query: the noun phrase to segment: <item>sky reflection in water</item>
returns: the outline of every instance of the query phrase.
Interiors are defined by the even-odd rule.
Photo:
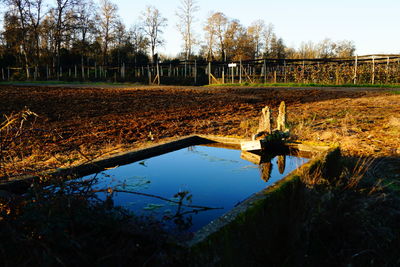
[[[181,218],[174,218],[178,208],[177,204],[152,197],[118,192],[113,193],[113,200],[115,205],[122,206],[138,214],[150,215],[162,220],[168,220],[172,218],[182,227],[189,231],[194,232],[231,209],[236,205],[267,186],[283,178],[289,173],[307,161],[307,159],[290,156],[281,156],[272,159],[271,164],[267,163],[260,165],[241,159],[241,151],[229,149],[201,146],[194,146],[169,153],[102,172],[96,176],[99,180],[95,187],[96,189],[114,188],[118,190],[131,191],[158,196],[175,201],[179,200],[175,195],[181,191],[183,195],[187,191],[190,201],[185,200],[183,203],[187,204],[210,207],[218,209],[190,213],[193,209],[188,207],[182,207],[181,212],[189,213]],[[99,193],[100,198],[105,198],[107,193]],[[173,223],[165,223],[171,228]],[[282,162],[278,168],[278,160]],[[95,175],[82,178],[87,179]]]

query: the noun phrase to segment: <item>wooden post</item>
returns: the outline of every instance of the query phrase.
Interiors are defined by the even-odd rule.
[[[209,62],[208,67],[208,71],[209,85],[211,84],[211,62]]]
[[[71,73],[71,68],[69,68],[69,75],[70,79],[72,74]]]
[[[226,83],[225,82],[225,75],[224,66],[222,69],[222,84]],[[229,68],[228,69],[229,71]]]
[[[46,65],[46,80],[49,80],[49,67],[50,66]]]
[[[234,67],[232,67],[231,70],[232,84],[234,84]]]
[[[278,71],[274,70],[274,82],[276,85],[277,81],[277,72]]]
[[[195,60],[194,63],[194,82],[196,86],[197,83],[197,60]]]
[[[74,69],[74,78],[77,79],[77,67],[75,64]]]
[[[159,86],[160,84],[160,78],[159,63],[157,59],[156,72],[157,70],[158,84]]]
[[[286,75],[286,62],[284,59],[284,82],[285,84],[287,80]]]
[[[268,83],[267,82],[267,68],[266,61],[264,58],[263,67],[264,80],[264,84]]]
[[[186,80],[187,74],[187,63],[185,59],[184,66],[184,77]]]
[[[389,64],[390,60],[388,56],[387,58],[387,62],[386,71],[386,85],[388,83],[389,79]]]
[[[305,83],[305,62],[303,61],[302,69],[302,73],[303,83]]]
[[[80,75],[82,75],[82,79],[85,79],[85,75],[84,62],[83,57],[81,57],[81,70],[82,74]]]
[[[36,64],[34,72],[34,80],[36,81],[37,80],[38,72],[38,68]]]
[[[357,75],[358,61],[358,57],[356,54],[355,59],[354,74],[354,84],[357,84]]]
[[[240,58],[239,67],[239,82],[241,85],[242,81],[242,61]]]
[[[400,65],[400,59],[397,59],[397,69],[399,73]],[[397,78],[396,79],[397,84],[399,81],[399,75],[396,75]]]
[[[2,80],[5,80],[4,68],[2,68]]]
[[[151,76],[150,67],[151,66],[147,65],[148,77],[148,82],[150,86],[151,84],[152,80],[151,82]]]
[[[94,65],[95,71],[95,79],[97,79],[97,62],[95,62],[95,67]]]
[[[340,84],[339,83],[339,65],[340,67],[339,63],[337,63],[336,68],[335,75],[336,81],[336,85]]]
[[[7,78],[8,82],[10,79],[10,69],[11,68],[7,67],[7,72],[8,78],[7,76],[8,80]]]
[[[371,83],[374,84],[375,80],[375,58],[376,57],[372,56],[372,76]]]

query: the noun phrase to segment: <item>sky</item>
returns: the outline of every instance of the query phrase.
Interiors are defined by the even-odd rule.
[[[243,25],[248,26],[257,19],[262,19],[266,22],[274,25],[277,36],[282,38],[287,46],[298,48],[301,43],[309,41],[318,42],[326,38],[334,40],[352,40],[356,46],[356,54],[361,55],[383,53],[389,54],[400,53],[400,0],[301,0],[246,0],[197,0],[200,10],[196,13],[197,21],[195,27],[195,31],[200,38],[204,39],[203,26],[210,12],[223,12],[227,17],[240,20]],[[119,6],[119,13],[125,23],[128,27],[136,22],[140,22],[139,18],[142,11],[149,5],[156,6],[164,17],[168,18],[168,26],[164,32],[163,37],[166,41],[164,47],[159,49],[160,53],[170,56],[174,56],[181,51],[182,39],[176,28],[177,20],[175,13],[180,4],[180,0],[113,0]]]

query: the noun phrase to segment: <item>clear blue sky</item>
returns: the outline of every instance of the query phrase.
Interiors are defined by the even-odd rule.
[[[276,34],[284,40],[286,45],[297,48],[303,40],[317,42],[325,38],[329,38],[333,40],[353,40],[357,48],[356,53],[360,55],[376,53],[400,53],[400,0],[332,0],[328,1],[320,0],[282,0],[278,1],[256,0],[197,0],[200,9],[197,14],[196,33],[203,38],[202,28],[208,14],[212,11],[221,11],[230,18],[240,19],[241,23],[247,26],[256,19],[262,19],[269,23],[274,24]],[[174,55],[180,51],[181,45],[181,38],[176,29],[176,19],[175,12],[180,3],[180,0],[113,0],[119,7],[119,13],[128,27],[138,20],[140,13],[145,9],[146,5],[154,5],[159,9],[162,15],[168,18],[168,26],[163,36],[167,43],[159,52],[169,55]]]

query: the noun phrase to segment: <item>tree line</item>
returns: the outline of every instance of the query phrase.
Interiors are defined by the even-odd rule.
[[[351,41],[341,41],[337,42],[327,39],[315,44],[311,42],[304,43],[297,49],[287,47],[282,38],[277,37],[272,24],[268,24],[263,20],[257,20],[248,26],[241,24],[239,20],[230,18],[221,12],[211,12],[203,25],[203,33],[195,33],[194,24],[197,20],[198,4],[196,0],[181,0],[176,10],[177,28],[182,36],[182,52],[174,59],[158,56],[158,48],[164,44],[163,33],[169,22],[155,6],[148,6],[142,11],[137,23],[127,28],[118,13],[118,6],[110,0],[101,0],[97,5],[91,0],[54,0],[48,5],[42,0],[1,0],[3,9],[3,28],[0,33],[0,67],[22,67],[29,79],[29,68],[47,65],[59,71],[62,66],[84,65],[121,66],[125,64],[141,66],[154,62],[160,58],[164,60],[190,60],[194,59],[212,61],[245,60],[263,58],[319,58],[348,57],[354,55],[355,47]]]

